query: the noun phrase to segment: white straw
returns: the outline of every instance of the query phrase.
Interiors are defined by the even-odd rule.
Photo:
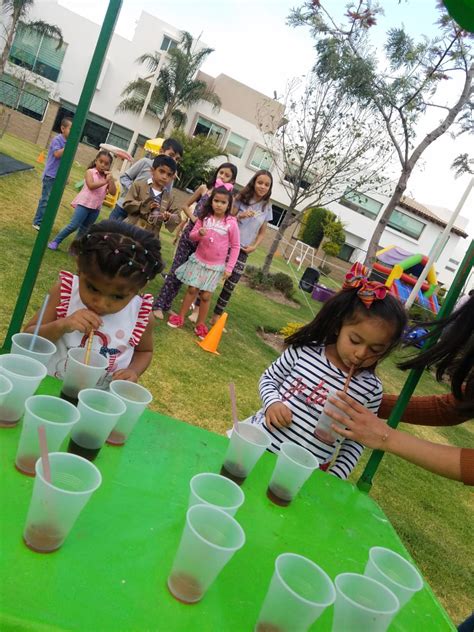
[[[37,322],[30,345],[29,350],[33,350],[38,334],[39,330],[41,326],[45,311],[49,301],[49,292],[45,298],[39,313]]]

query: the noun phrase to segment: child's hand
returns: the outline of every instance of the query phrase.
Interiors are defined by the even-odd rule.
[[[228,271],[224,271],[223,276],[224,280],[226,280],[231,276],[232,272]]]
[[[238,214],[238,219],[243,219],[247,218],[252,217],[255,215],[255,212],[249,209],[244,211],[243,211]]]
[[[106,179],[107,183],[111,183],[115,181],[114,180],[113,176],[111,172],[104,172],[104,174],[106,177]]]
[[[199,229],[199,233],[201,236],[205,236],[207,233],[207,229],[205,228],[201,228]]]
[[[240,248],[247,254],[249,254],[255,251],[255,246],[251,245],[248,246]]]
[[[280,402],[276,402],[268,407],[265,413],[265,421],[268,428],[270,428],[272,425],[277,428],[286,427],[290,425],[292,421],[292,413],[290,409],[284,403]]]
[[[124,380],[134,382],[138,382],[138,375],[133,369],[128,368],[122,369],[117,371],[113,373],[112,381],[117,380]]]
[[[149,208],[153,210],[153,209],[160,208],[160,203],[158,202],[154,201],[150,203]]]
[[[164,211],[162,214],[162,218],[164,222],[168,221],[171,216],[171,213],[167,211]]]
[[[102,324],[101,318],[94,312],[88,309],[85,308],[78,310],[64,319],[63,324],[65,327],[65,333],[70,333],[74,331],[78,331],[84,333],[89,333],[93,330],[99,329]]]

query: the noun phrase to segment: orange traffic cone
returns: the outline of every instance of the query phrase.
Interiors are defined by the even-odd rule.
[[[41,151],[37,158],[37,162],[40,163],[44,163],[45,161],[45,152],[43,151]]]
[[[228,314],[224,312],[210,330],[206,337],[202,341],[198,342],[199,346],[206,351],[219,355],[217,348],[219,344],[226,322]]]

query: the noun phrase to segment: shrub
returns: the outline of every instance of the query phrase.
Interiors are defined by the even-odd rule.
[[[408,311],[409,320],[415,323],[431,322],[434,318],[434,314],[428,309],[424,308],[417,304],[413,304]]]
[[[322,241],[324,236],[324,223],[328,217],[332,214],[329,210],[319,207],[308,209],[304,212],[303,223],[298,236],[303,242],[315,248],[318,248]]]
[[[304,323],[294,322],[290,322],[281,329],[280,329],[279,333],[286,338],[295,333],[302,327],[304,326]]]
[[[290,276],[282,272],[279,272],[273,275],[273,283],[274,287],[282,293],[288,298],[291,299],[294,293],[294,286],[293,281]]]

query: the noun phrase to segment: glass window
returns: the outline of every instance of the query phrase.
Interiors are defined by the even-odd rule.
[[[226,133],[226,129],[200,116],[199,116],[192,136],[203,135],[215,141],[220,146]]]
[[[133,132],[130,130],[114,123],[113,122],[108,134],[106,142],[110,144],[121,148],[127,150],[130,142],[132,138]]]
[[[367,196],[356,191],[347,190],[339,201],[343,205],[363,215],[372,219],[376,218],[383,204]]]
[[[355,247],[354,247],[349,244],[346,243],[342,245],[337,257],[347,262],[350,262],[353,254],[355,250]]]
[[[177,42],[171,38],[165,35],[163,38],[162,43],[160,49],[164,51],[168,51],[172,49],[177,47]]]
[[[305,190],[309,189],[315,180],[315,174],[308,171],[300,175],[298,165],[293,167],[289,165],[288,171],[284,176],[284,180],[290,183],[295,184],[299,181],[299,188]]]
[[[460,262],[458,260],[451,258],[449,258],[449,262],[450,262],[456,265],[459,265]]]
[[[0,102],[30,117],[40,121],[43,119],[49,100],[47,91],[27,83],[21,88],[20,84],[17,79],[9,75],[3,74],[0,80]]]
[[[284,218],[286,214],[287,210],[272,203],[273,219],[267,223],[276,227],[279,227]]]
[[[391,215],[387,225],[392,228],[404,234],[416,239],[420,237],[426,225],[422,222],[405,214],[398,210],[394,210]]]
[[[248,141],[244,138],[232,132],[229,136],[226,147],[225,152],[230,154],[236,157],[241,158],[243,154]]]
[[[17,30],[13,44],[10,51],[9,60],[13,63],[29,69],[37,74],[53,81],[57,81],[63,60],[68,46],[64,43],[58,49],[58,40],[52,37],[39,35],[35,29],[24,26],[20,26]]]
[[[259,170],[263,169],[270,170],[273,162],[271,153],[259,146],[256,146],[253,153],[252,158],[249,165]]]

